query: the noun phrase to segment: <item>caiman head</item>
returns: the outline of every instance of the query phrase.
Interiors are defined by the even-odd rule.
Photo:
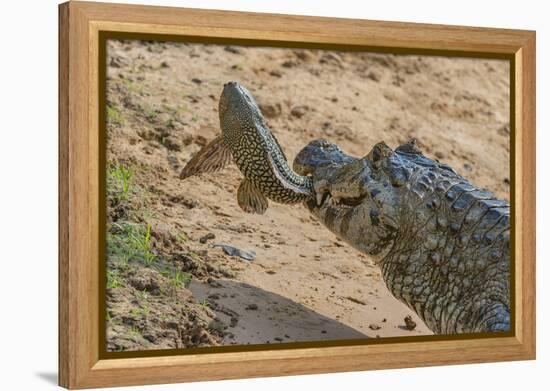
[[[376,144],[364,158],[357,158],[346,155],[339,147],[325,140],[320,139],[311,142],[299,152],[294,161],[293,169],[299,174],[312,176],[317,199],[308,201],[307,207],[323,224],[338,236],[359,250],[368,254],[379,260],[385,256],[393,245],[399,226],[400,207],[404,203],[399,201],[403,194],[402,187],[408,182],[410,173],[400,156],[383,142]],[[414,141],[401,147],[415,149]]]

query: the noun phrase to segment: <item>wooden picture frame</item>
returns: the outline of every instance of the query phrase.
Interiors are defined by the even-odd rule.
[[[59,385],[72,389],[82,388],[300,374],[531,359],[535,358],[535,33],[530,31],[312,17],[80,2],[70,2],[59,5],[59,328]],[[100,234],[102,186],[100,172],[102,165],[100,122],[105,118],[100,109],[99,82],[102,71],[99,62],[105,32],[159,35],[166,39],[191,37],[213,41],[257,41],[277,46],[307,44],[322,47],[326,45],[408,53],[436,54],[509,59],[511,64],[511,124],[513,212],[513,279],[512,300],[515,312],[512,332],[497,338],[485,335],[475,338],[433,338],[429,340],[403,341],[398,339],[355,345],[246,351],[208,352],[181,355],[113,358],[104,356],[100,348],[100,330],[102,326],[99,301],[101,286],[100,256],[102,251]]]

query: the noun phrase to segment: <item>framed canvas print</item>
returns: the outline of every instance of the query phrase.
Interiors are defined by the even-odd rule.
[[[69,388],[83,388],[528,359],[535,358],[535,32],[527,31],[79,2],[60,4],[60,264],[60,347],[59,351],[60,385]]]

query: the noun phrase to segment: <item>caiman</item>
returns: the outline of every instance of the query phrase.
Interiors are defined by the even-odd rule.
[[[484,332],[501,332],[510,330],[510,266],[509,247],[510,213],[509,203],[498,199],[491,193],[476,187],[448,166],[423,155],[413,139],[393,150],[384,143],[377,143],[363,159],[344,154],[339,147],[325,140],[314,140],[302,149],[294,160],[293,168],[298,173],[312,178],[317,200],[308,200],[306,204],[311,213],[330,230],[356,249],[371,256],[380,267],[386,285],[392,294],[416,312],[434,333],[441,334]]]
[[[342,152],[339,147],[325,140],[315,140],[302,149],[295,158],[292,171],[279,144],[268,128],[255,100],[247,89],[235,82],[225,84],[219,103],[221,134],[193,157],[182,171],[181,179],[203,172],[212,172],[222,169],[232,158],[244,176],[238,191],[238,203],[245,212],[264,213],[267,207],[267,198],[283,203],[303,202],[312,214],[326,227],[349,244],[374,259],[381,269],[384,280],[391,293],[417,313],[434,333],[445,334],[480,332],[501,332],[510,330],[510,313],[509,204],[472,184],[448,166],[424,156],[413,140],[393,150],[383,143],[377,143],[364,158],[352,157]]]

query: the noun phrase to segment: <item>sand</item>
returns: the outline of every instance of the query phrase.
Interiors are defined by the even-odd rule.
[[[394,148],[414,136],[427,156],[446,163],[473,183],[494,192],[498,197],[509,200],[509,67],[506,61],[403,55],[341,52],[129,41],[108,43],[108,131],[107,162],[131,169],[131,189],[126,200],[117,201],[117,189],[112,188],[108,198],[109,235],[122,235],[113,225],[129,224],[150,228],[152,264],[131,257],[124,263],[111,252],[108,259],[109,271],[118,283],[109,280],[107,333],[109,350],[155,349],[218,345],[272,343],[422,335],[432,334],[415,313],[392,296],[386,288],[378,268],[371,259],[348,246],[315,221],[304,207],[271,203],[264,216],[246,214],[237,206],[236,191],[242,177],[234,164],[219,173],[206,174],[181,181],[177,175],[188,160],[219,132],[217,101],[225,81],[236,80],[251,90],[291,163],[297,152],[312,139],[327,138],[352,155],[363,156],[380,140]],[[212,243],[224,243],[257,253],[253,261],[229,256]],[[183,285],[173,281],[178,269],[187,277]],[[411,331],[405,326],[404,318],[410,315],[417,326]],[[199,241],[205,234],[214,234],[214,239]]]

